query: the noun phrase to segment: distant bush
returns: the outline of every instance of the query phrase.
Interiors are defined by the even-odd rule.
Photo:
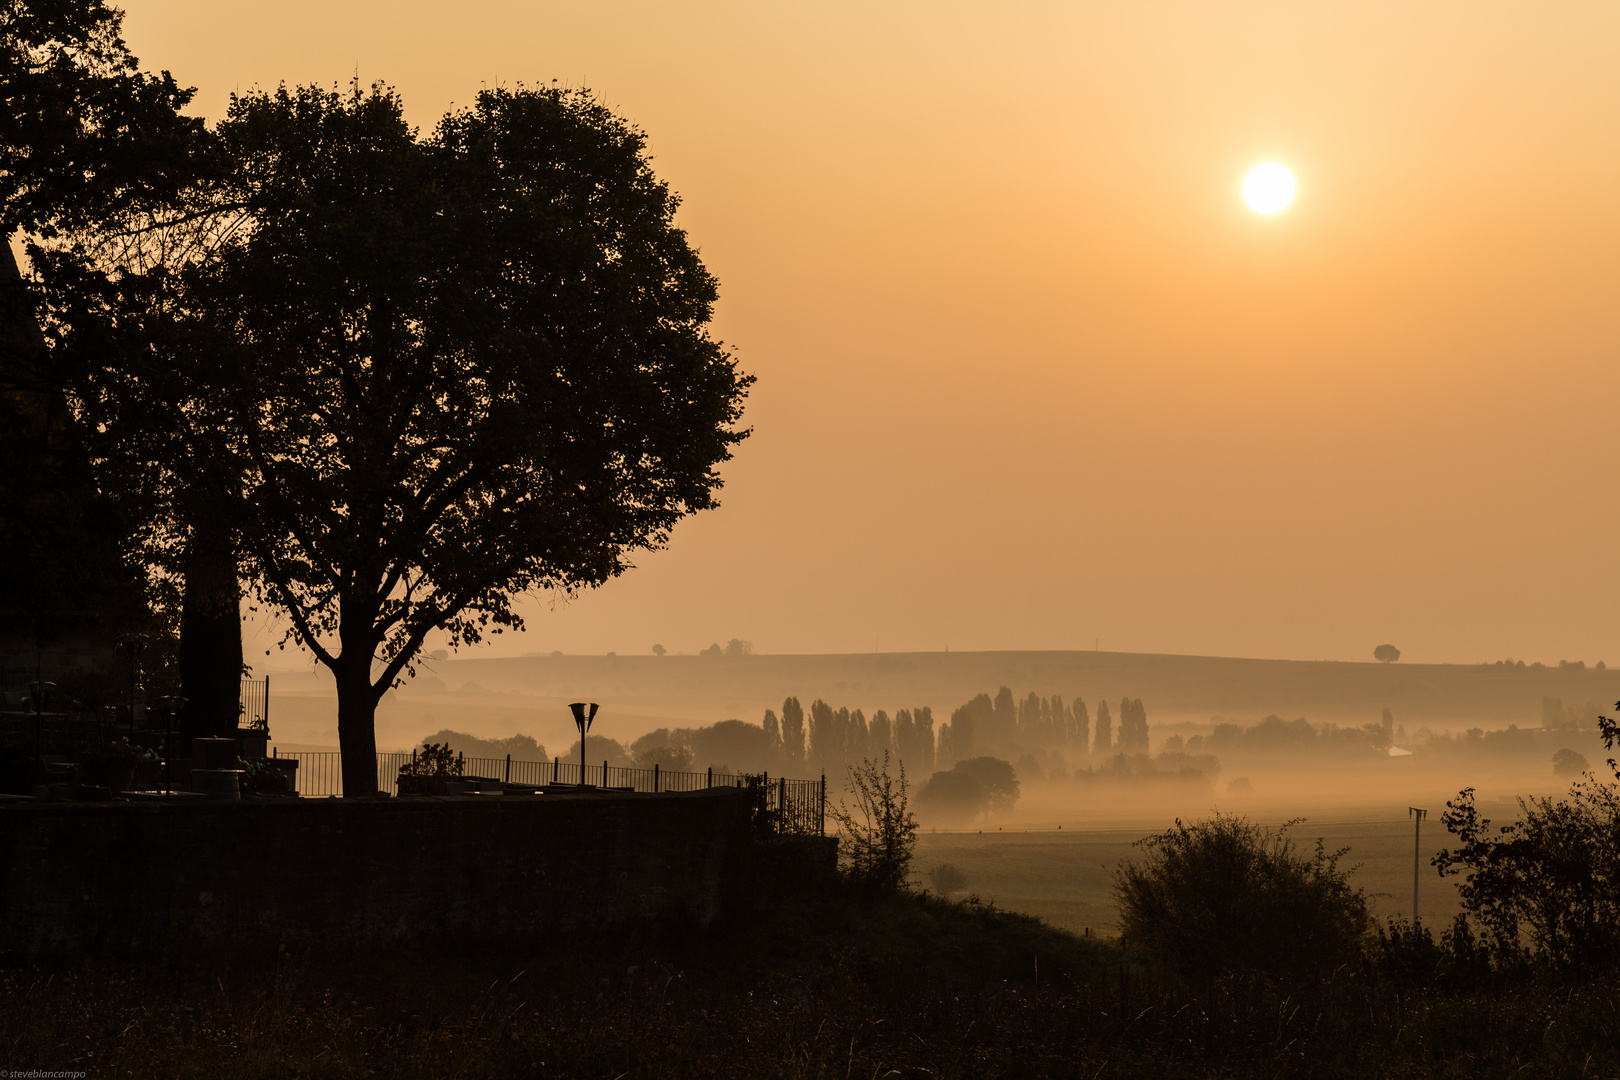
[[[1122,864],[1114,881],[1123,942],[1194,979],[1235,971],[1320,976],[1358,959],[1371,919],[1364,890],[1352,888],[1336,861],[1344,852],[1327,853],[1319,840],[1313,857],[1300,855],[1286,833],[1288,824],[1270,831],[1239,817],[1220,815],[1188,825],[1178,820],[1170,830],[1139,842],[1147,851],[1142,861]]]
[[[1016,771],[1008,761],[988,756],[981,756],[957,763],[950,771],[935,772],[917,793],[918,807],[932,818],[959,822],[979,817],[989,812],[1009,809],[1016,803],[1021,790]]]
[[[958,762],[954,767],[954,771],[972,776],[982,787],[988,807],[992,811],[1010,810],[1020,797],[1021,789],[1014,767],[1007,761],[989,756],[981,756]]]
[[[984,812],[986,805],[984,789],[977,779],[966,773],[953,770],[934,773],[920,789],[917,796],[918,808],[932,818],[954,821],[972,820]]]
[[[667,772],[687,772],[694,768],[694,758],[691,748],[680,743],[668,729],[659,729],[637,739],[632,745],[632,765],[637,768],[651,769],[656,766]]]
[[[1588,762],[1584,755],[1571,749],[1563,748],[1556,752],[1552,758],[1553,770],[1556,776],[1565,777],[1578,777],[1588,769]]]
[[[964,889],[968,883],[967,874],[953,864],[943,863],[928,872],[927,877],[938,893],[944,895]]]
[[[519,734],[499,739],[487,739],[448,729],[443,729],[421,740],[423,745],[443,744],[455,753],[459,753],[468,757],[499,758],[509,755],[516,761],[541,761],[548,760],[545,748],[531,736]]]

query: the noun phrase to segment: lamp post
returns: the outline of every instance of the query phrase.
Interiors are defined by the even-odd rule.
[[[29,684],[29,693],[36,710],[35,755],[36,776],[43,782],[44,772],[41,741],[42,737],[42,715],[44,704],[48,702],[56,686],[54,682],[38,680]]]
[[[173,718],[176,713],[184,710],[188,700],[182,696],[164,696],[160,700],[166,720],[164,770],[165,798],[169,797],[172,792],[172,736]]]
[[[140,651],[150,640],[149,634],[137,633],[123,636],[117,640],[117,644],[125,649],[131,660],[131,687],[129,699],[129,736],[132,743],[134,739],[135,700],[139,687],[139,670],[138,665]]]
[[[576,702],[569,705],[580,733],[581,768],[579,782],[580,786],[584,787],[586,774],[586,765],[585,740],[599,707],[597,703],[586,703]]]

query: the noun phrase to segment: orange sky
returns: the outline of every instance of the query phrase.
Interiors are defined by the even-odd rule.
[[[727,470],[722,509],[682,525],[670,550],[559,612],[536,600],[529,634],[496,640],[495,652],[695,650],[736,635],[766,652],[1066,648],[1364,660],[1386,639],[1420,661],[1620,659],[1619,563],[1606,548],[1620,532],[1607,404],[1616,400],[1620,315],[1620,8],[1604,3],[1000,3],[536,3],[288,2],[267,6],[128,0],[127,36],[142,60],[199,87],[198,110],[217,119],[231,90],[287,82],[391,81],[422,126],[487,82],[581,82],[649,131],[657,169],[685,198],[681,219],[723,285],[716,330],[759,378],[747,414],[756,431]],[[1292,166],[1301,191],[1290,212],[1262,220],[1238,199],[1243,171],[1268,157]]]

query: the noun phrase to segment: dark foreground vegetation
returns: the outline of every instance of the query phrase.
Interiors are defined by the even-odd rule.
[[[1424,935],[1377,935],[1363,957],[1318,977],[1229,975],[1191,982],[1129,957],[1112,943],[1060,933],[1024,916],[925,895],[882,893],[846,885],[760,904],[751,919],[708,934],[567,943],[534,955],[341,957],[296,955],[135,969],[127,966],[11,967],[0,972],[0,1039],[7,1069],[83,1070],[88,1076],[554,1077],[829,1076],[1543,1077],[1612,1076],[1620,1049],[1620,980],[1609,973],[1516,976],[1450,969]]]

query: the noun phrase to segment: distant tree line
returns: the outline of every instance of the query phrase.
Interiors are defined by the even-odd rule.
[[[1106,700],[1098,703],[1094,725],[1084,699],[1077,697],[1068,705],[1060,695],[1044,698],[1033,692],[1018,701],[1009,687],[1002,686],[994,698],[983,693],[953,711],[950,721],[940,727],[938,757],[942,762],[964,760],[986,752],[1015,757],[1034,750],[1056,751],[1083,761],[1093,755],[1106,756],[1116,752],[1147,753],[1149,743],[1147,713],[1141,699],[1122,698],[1119,705],[1117,734],[1114,716]]]

